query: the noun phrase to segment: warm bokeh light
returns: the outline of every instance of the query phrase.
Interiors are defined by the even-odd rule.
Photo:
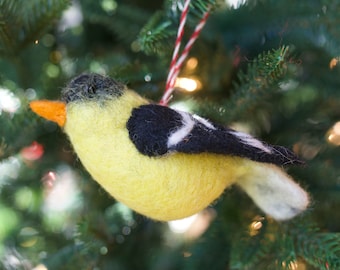
[[[332,58],[329,64],[329,68],[332,69],[337,65],[339,61],[339,57],[336,57]]]
[[[48,270],[48,269],[44,264],[40,264],[38,265],[31,270]]]
[[[207,230],[210,225],[212,221],[216,216],[216,214],[215,210],[211,208],[202,211],[192,216],[182,219],[168,222],[169,227],[172,232],[178,234],[182,234],[183,238],[186,239],[190,240],[195,239],[199,237]]]
[[[198,59],[194,57],[191,57],[191,59],[190,57],[186,63],[186,68],[192,70],[194,70],[198,65]]]
[[[169,227],[172,232],[177,233],[182,233],[186,232],[189,228],[195,221],[198,216],[198,214],[196,214],[189,217],[183,219],[171,221],[168,222]]]
[[[333,125],[333,127],[328,131],[327,136],[328,142],[334,145],[340,145],[340,120]]]
[[[201,88],[201,83],[199,80],[191,78],[182,77],[178,77],[176,80],[175,87],[176,87],[188,92],[192,92],[197,90]]]
[[[254,220],[249,226],[249,232],[250,236],[254,236],[258,234],[263,225],[263,223],[262,223],[264,219],[264,217],[257,216]]]
[[[282,262],[282,266],[284,269],[297,270],[306,270],[306,266],[304,262],[298,261],[292,261],[288,264],[288,266],[286,262]]]

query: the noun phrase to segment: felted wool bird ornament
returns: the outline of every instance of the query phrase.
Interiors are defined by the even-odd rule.
[[[166,221],[183,218],[194,214],[205,208],[220,196],[226,188],[232,184],[236,184],[243,188],[261,209],[276,220],[285,220],[293,217],[306,209],[309,202],[308,194],[278,166],[302,163],[295,154],[286,148],[267,144],[249,135],[211,122],[201,117],[160,105],[152,104],[122,84],[110,78],[96,74],[82,74],[72,80],[62,91],[61,101],[38,100],[30,103],[31,109],[42,117],[55,122],[64,129],[82,163],[95,180],[116,199],[138,212],[155,220]]]

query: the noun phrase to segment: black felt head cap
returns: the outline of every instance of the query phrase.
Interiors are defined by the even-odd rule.
[[[61,97],[62,101],[67,103],[87,99],[108,99],[118,97],[122,95],[124,90],[124,85],[108,77],[101,75],[93,73],[88,74],[84,73],[76,77],[70,81],[66,87],[62,90]]]

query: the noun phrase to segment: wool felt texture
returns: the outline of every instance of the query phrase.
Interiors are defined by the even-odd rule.
[[[119,82],[113,79],[108,77],[104,77],[98,74],[92,73],[94,74],[82,74],[76,77],[68,83],[67,87],[62,90],[61,96],[61,100],[67,103],[81,100],[86,99],[94,99],[98,101],[102,99],[106,99],[109,97],[118,97],[123,94],[125,86]]]
[[[159,106],[155,107],[131,90],[119,87],[119,94],[96,97],[96,87],[110,86],[110,82],[93,84],[89,99],[85,96],[88,88],[81,88],[82,93],[74,95],[77,85],[73,84],[71,94],[78,98],[72,99],[68,98],[68,91],[64,90],[64,98],[67,103],[67,117],[64,129],[82,163],[96,181],[110,194],[136,211],[155,220],[167,221],[183,218],[194,214],[207,207],[222,194],[225,188],[235,183],[242,187],[264,212],[279,220],[289,219],[307,208],[309,200],[307,193],[297,184],[279,167],[254,160],[266,161],[263,155],[275,152],[276,148],[263,143],[246,134],[236,132],[228,129],[228,135],[235,144],[246,149],[235,153],[232,145],[226,152],[219,152],[224,137],[218,139],[218,147],[213,147],[213,138],[225,130],[205,119]],[[86,79],[91,79],[91,76],[81,75],[81,84],[86,84]],[[156,117],[145,120],[145,110]],[[286,163],[286,159],[277,161],[274,153],[274,163]],[[289,151],[288,160],[297,160]],[[252,153],[254,149],[262,154],[254,157]],[[197,135],[202,145],[194,142]],[[201,136],[208,138],[208,143],[203,142]],[[246,146],[247,143],[251,145],[250,151]],[[99,89],[102,94],[106,89]],[[150,132],[145,129],[151,128]]]
[[[133,109],[132,114],[128,121],[127,126],[130,138],[134,143],[136,147],[142,154],[150,156],[156,156],[166,154],[172,152],[178,152],[195,154],[204,152],[244,157],[256,161],[277,164],[275,165],[298,164],[303,163],[293,152],[286,148],[281,146],[271,146],[254,138],[249,135],[215,124],[202,122],[202,118],[196,118],[185,112],[180,113],[170,108],[154,104],[148,104]],[[186,132],[185,136],[175,144],[169,146],[168,141],[170,135],[181,129],[185,122],[183,119],[183,114],[192,121],[192,128]]]

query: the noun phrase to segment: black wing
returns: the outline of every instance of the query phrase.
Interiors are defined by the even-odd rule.
[[[205,152],[243,157],[259,162],[272,163],[279,165],[294,164],[299,164],[303,163],[293,152],[286,148],[281,146],[273,146],[260,141],[250,135],[212,123],[205,119],[185,112],[180,112],[164,106],[152,104],[141,106],[133,110],[130,118],[127,124],[130,138],[140,153],[150,156],[159,156],[174,152],[190,153],[192,154]]]

